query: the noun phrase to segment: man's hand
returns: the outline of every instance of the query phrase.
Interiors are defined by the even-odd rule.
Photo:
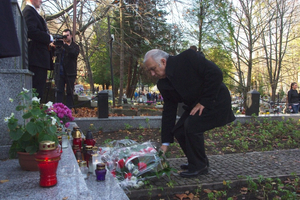
[[[197,111],[198,112],[199,110],[199,117],[201,115],[203,110],[205,107],[199,103],[198,102],[192,110],[191,109],[190,115],[195,115]]]
[[[54,42],[53,42],[49,44],[49,46],[55,48],[56,46],[55,47]]]
[[[168,146],[164,145],[163,144],[160,148],[163,152],[165,154],[168,148]]]

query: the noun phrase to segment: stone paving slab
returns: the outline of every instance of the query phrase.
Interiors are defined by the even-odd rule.
[[[183,192],[187,190],[192,190],[198,187],[206,188],[219,189],[223,187],[223,181],[231,181],[233,186],[246,180],[238,176],[244,176],[242,177],[250,176],[255,180],[260,174],[265,178],[273,178],[277,177],[279,178],[290,177],[292,173],[300,176],[300,149],[293,149],[291,150],[284,150],[261,152],[241,153],[221,155],[214,155],[208,156],[210,162],[209,173],[206,175],[201,175],[195,178],[182,178],[177,174],[172,174],[171,179],[174,183],[174,187],[173,188],[166,186],[170,181],[166,176],[159,179],[157,178],[150,179],[150,184],[154,187],[151,189],[147,189],[146,187],[131,191],[128,195],[131,199],[138,199],[142,196],[146,196],[148,192],[154,196],[158,194],[177,193]],[[180,158],[176,159],[169,159],[170,166],[180,171],[180,165],[187,162],[187,158]]]

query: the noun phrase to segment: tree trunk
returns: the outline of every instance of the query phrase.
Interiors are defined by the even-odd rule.
[[[122,100],[123,92],[124,72],[124,18],[123,20],[124,13],[123,15],[124,9],[123,4],[123,0],[120,0],[120,29],[121,33],[120,44],[121,48],[120,49],[120,91],[119,95],[118,104],[121,104]]]

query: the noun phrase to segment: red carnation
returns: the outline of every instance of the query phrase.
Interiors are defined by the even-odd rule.
[[[141,163],[138,163],[138,169],[139,171],[143,170],[147,168],[147,164],[143,162],[139,162]]]
[[[130,173],[125,173],[124,177],[125,179],[128,178],[130,180],[132,176],[133,175],[129,172]]]
[[[121,159],[118,161],[118,165],[121,169],[124,168],[125,164],[124,159]]]
[[[112,177],[116,177],[116,171],[114,170],[112,172],[111,170],[111,174],[114,176]]]

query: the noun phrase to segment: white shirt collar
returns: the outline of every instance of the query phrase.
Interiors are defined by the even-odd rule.
[[[37,12],[39,15],[39,11],[38,10],[40,9],[37,9],[29,2],[27,2],[27,6],[28,5],[34,8]]]

